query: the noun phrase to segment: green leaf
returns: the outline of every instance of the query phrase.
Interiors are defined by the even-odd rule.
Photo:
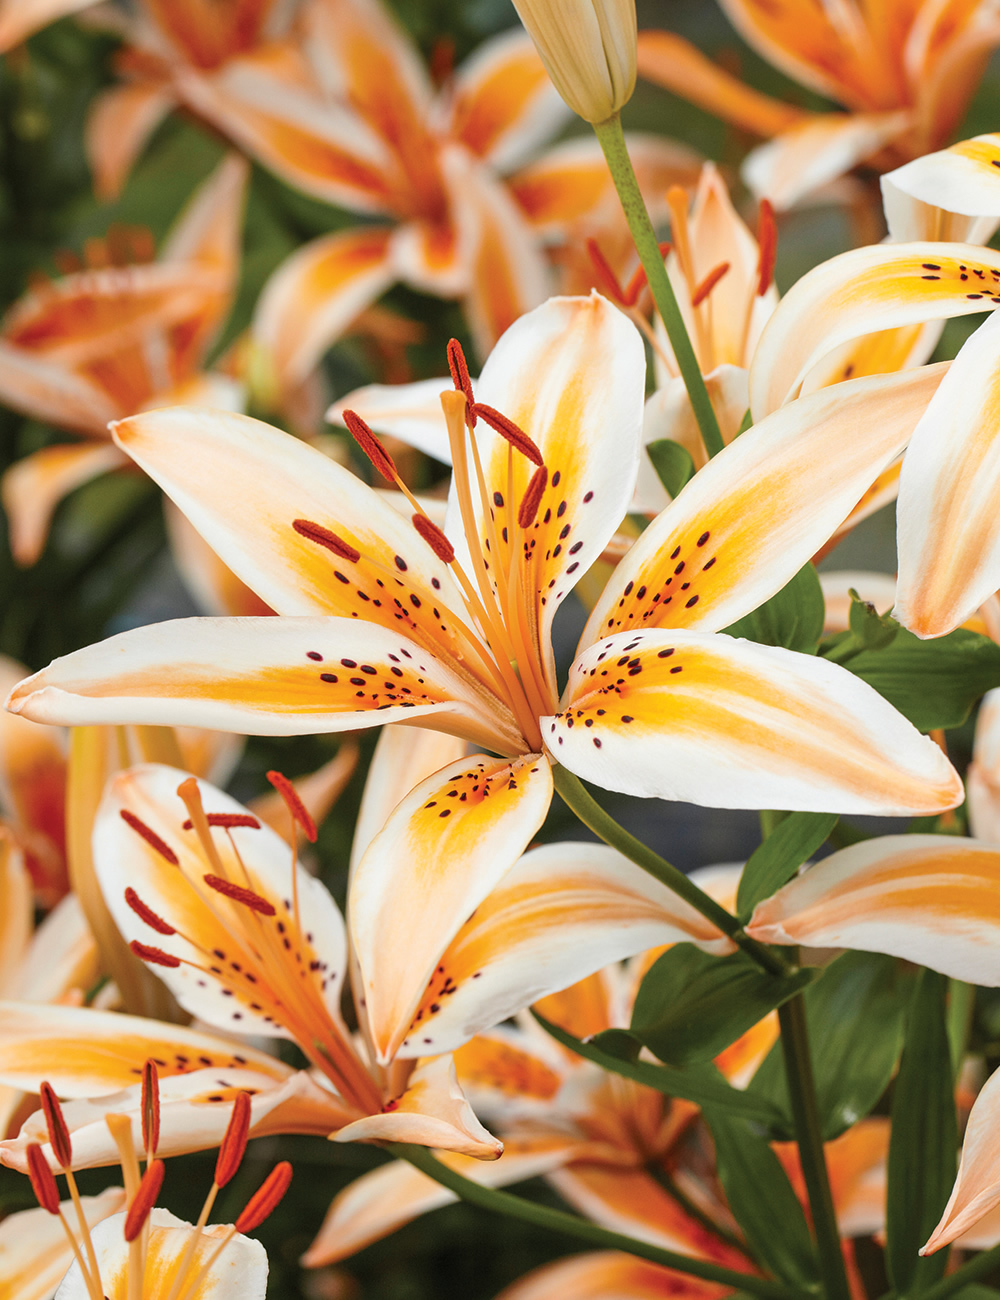
[[[799,1201],[780,1162],[766,1140],[754,1133],[746,1121],[706,1110],[705,1118],[711,1130],[716,1150],[717,1172],[731,1210],[757,1259],[780,1280],[807,1286],[817,1280],[818,1271],[809,1230]]]
[[[890,1280],[897,1294],[918,1294],[943,1276],[949,1254],[945,1248],[923,1259],[917,1253],[938,1222],[954,1183],[958,1139],[946,1015],[948,979],[938,973],[924,969],[919,974],[910,1004],[905,1045],[893,1095],[891,1136],[889,1149],[886,1262]]]
[[[671,439],[665,438],[652,441],[646,445],[647,452],[657,474],[670,497],[674,498],[694,475],[695,469],[691,455],[681,444]]]
[[[872,1111],[891,1081],[902,1046],[907,1003],[912,984],[895,959],[877,954],[848,952],[829,965],[822,980],[810,986],[804,994],[819,1119],[824,1141],[832,1140]],[[750,1084],[750,1090],[772,1100],[788,1118],[772,1136],[789,1141],[794,1135],[781,1044],[777,1043],[760,1066]]]
[[[729,1085],[718,1070],[712,1065],[681,1070],[640,1061],[630,1062],[604,1051],[593,1042],[584,1042],[543,1017],[533,1009],[532,1014],[545,1031],[570,1051],[601,1066],[608,1071],[636,1081],[667,1095],[691,1101],[704,1108],[710,1106],[720,1113],[728,1113],[760,1124],[771,1125],[780,1121],[780,1114],[766,1098],[750,1095]]]
[[[754,422],[751,410],[748,408],[744,414],[737,432],[736,437],[747,431],[752,427]]]
[[[748,860],[742,874],[737,894],[737,913],[742,922],[748,921],[757,903],[769,897],[794,876],[799,867],[813,855],[827,839],[839,820],[838,814],[794,812],[782,820]]]
[[[864,649],[879,649],[888,646],[895,638],[900,629],[900,624],[893,619],[890,614],[879,615],[874,605],[861,599],[853,588],[849,590],[851,603],[849,614],[849,631]]]
[[[618,1028],[611,1028],[596,1034],[588,1040],[589,1043],[619,1060],[630,1062],[637,1061],[643,1045],[629,1031]]]
[[[825,603],[816,570],[809,562],[778,592],[756,610],[742,618],[725,630],[729,635],[746,638],[761,644],[783,647],[807,653],[815,653],[822,635],[825,612]]]
[[[710,1061],[769,1012],[797,993],[821,973],[817,970],[802,970],[783,977],[763,971],[742,952],[723,957],[710,956],[687,942],[674,945],[655,962],[643,980],[635,1001],[630,1029],[633,1035],[668,1065],[680,1066]]]
[[[902,627],[890,644],[883,649],[862,651],[844,661],[844,666],[867,682],[922,731],[959,726],[968,716],[974,703],[988,690],[1000,684],[1000,646],[987,637],[961,628],[944,637],[923,641]]]

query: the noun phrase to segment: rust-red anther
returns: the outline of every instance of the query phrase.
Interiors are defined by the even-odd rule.
[[[691,300],[692,307],[696,308],[707,299],[712,291],[730,269],[730,263],[726,261],[719,264],[710,271],[696,288]]]
[[[254,891],[210,873],[203,876],[204,882],[215,891],[265,916],[275,916],[276,910],[270,902]]]
[[[447,356],[450,373],[454,387],[466,396],[466,424],[471,429],[475,429],[476,423],[475,402],[471,380],[464,352],[458,340],[452,337],[447,346]]]
[[[226,829],[242,827],[260,830],[261,824],[257,818],[250,814],[222,813],[210,813],[205,815],[208,826]],[[193,830],[193,823],[191,819],[187,819],[183,824],[183,830],[188,831]]]
[[[548,468],[543,464],[534,473],[530,481],[520,504],[518,515],[518,524],[523,529],[527,529],[534,523],[538,509],[548,483]]]
[[[418,533],[444,563],[448,564],[452,563],[455,557],[454,549],[448,538],[440,528],[424,515],[415,513],[412,517],[413,526]]]
[[[286,1193],[292,1177],[292,1165],[285,1160],[275,1167],[236,1220],[234,1225],[238,1233],[246,1233],[252,1231],[272,1213]]]
[[[491,406],[477,403],[473,412],[510,444],[538,467],[543,464],[543,458],[539,449],[532,439],[512,420]]]
[[[292,782],[279,771],[271,770],[266,773],[268,780],[282,798],[292,818],[299,826],[309,842],[314,843],[317,838],[317,829],[314,821],[301,799]]]
[[[46,1161],[39,1143],[30,1143],[26,1149],[26,1154],[29,1177],[33,1191],[40,1206],[52,1215],[57,1215],[61,1211],[58,1191],[54,1176]]]
[[[63,1170],[70,1169],[72,1164],[72,1145],[69,1130],[64,1118],[60,1104],[50,1084],[43,1081],[40,1086],[40,1098],[53,1152],[58,1163]]]
[[[609,298],[622,305],[626,305],[626,292],[622,287],[614,271],[609,264],[596,240],[592,237],[588,237],[586,241],[586,248],[592,264],[595,278],[598,285]]]
[[[180,864],[176,854],[155,832],[128,809],[120,809],[120,817],[129,827],[138,834],[161,856],[172,865],[176,866]]]
[[[763,296],[771,285],[773,278],[776,256],[777,230],[773,207],[770,201],[765,198],[761,200],[759,209],[757,235],[759,250],[757,296]]]
[[[160,1095],[158,1069],[155,1061],[150,1058],[144,1064],[142,1077],[141,1102],[142,1135],[144,1151],[154,1156],[158,1147],[160,1128]]]
[[[342,415],[345,424],[359,446],[377,471],[388,481],[395,484],[399,477],[393,460],[379,439],[363,419],[352,410],[345,410]]]
[[[163,966],[169,968],[177,968],[182,964],[180,959],[158,948],[144,944],[136,940],[132,940],[129,945],[133,954],[148,963]]]
[[[176,934],[176,929],[169,924],[142,901],[130,885],[124,892],[125,901],[132,911],[149,926],[161,935],[168,936]]]
[[[248,1141],[251,1118],[251,1100],[249,1092],[241,1091],[236,1096],[231,1117],[225,1134],[219,1149],[215,1173],[215,1183],[220,1188],[224,1187],[235,1175],[243,1158]]]
[[[162,1160],[153,1160],[146,1168],[132,1203],[127,1212],[124,1228],[124,1237],[127,1242],[132,1242],[139,1236],[151,1211],[155,1204],[162,1186],[166,1167]]]
[[[292,525],[293,529],[302,537],[329,550],[340,558],[352,563],[357,563],[360,558],[360,551],[355,548],[334,532],[320,524],[304,519],[294,519]]]

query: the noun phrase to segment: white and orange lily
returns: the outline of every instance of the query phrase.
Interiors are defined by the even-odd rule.
[[[73,1251],[58,1217],[40,1207],[8,1215],[0,1223],[0,1295],[6,1300],[49,1300],[73,1262]],[[80,1202],[87,1225],[92,1229],[105,1218],[120,1213],[125,1203],[125,1194],[122,1188],[109,1188],[96,1196],[81,1197]],[[65,1219],[72,1219],[75,1208],[71,1200],[66,1200],[59,1205]]]
[[[961,122],[991,53],[1000,43],[1000,19],[991,0],[929,0],[903,5],[887,0],[874,3],[802,4],[795,0],[720,0],[736,29],[759,54],[804,86],[842,106],[842,111],[811,113],[752,90],[674,33],[650,30],[639,33],[639,74],[690,100],[736,126],[770,140],[751,153],[744,164],[744,178],[759,197],[768,197],[778,208],[788,208],[861,165],[883,171],[943,145]]]
[[[129,463],[108,439],[107,422],[144,408],[187,400],[235,410],[242,404],[240,385],[225,375],[200,369],[230,306],[237,278],[246,164],[234,155],[225,159],[196,192],[154,262],[147,232],[115,231],[87,248],[89,262],[53,281],[42,280],[8,310],[0,327],[0,401],[26,414],[84,436],[86,441],[48,446],[8,468],[0,487],[10,526],[12,550],[20,563],[33,564],[44,546],[52,513],[63,496],[93,477]]]

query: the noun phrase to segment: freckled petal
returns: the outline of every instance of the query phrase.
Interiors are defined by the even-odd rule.
[[[292,1071],[278,1060],[243,1044],[153,1020],[79,1007],[46,1006],[38,1003],[0,1002],[0,1082],[36,1093],[41,1080],[48,1079],[60,1097],[99,1097],[136,1083],[148,1058],[162,1060],[161,1075],[167,1076],[202,1066],[218,1069],[233,1069],[244,1066],[283,1081]]]
[[[892,575],[881,572],[852,570],[848,571],[828,571],[820,574],[819,578],[826,606],[824,632],[829,634],[848,630],[851,601],[849,591],[854,588],[863,601],[873,604],[878,612],[883,614],[891,611],[895,598],[896,583]]]
[[[485,899],[447,947],[428,986],[409,1031],[410,1047],[400,1050],[400,1056],[449,1051],[547,995],[572,984],[604,966],[660,944],[689,941],[711,952],[732,952],[732,945],[718,930],[664,886],[606,845],[562,843],[532,850],[519,861]]]
[[[418,1217],[455,1200],[454,1194],[406,1162],[398,1159],[360,1176],[334,1198],[320,1229],[301,1262],[306,1268],[318,1268],[345,1259]],[[442,1163],[483,1186],[499,1187],[536,1177],[556,1167],[571,1155],[574,1145],[562,1137],[555,1136],[506,1141],[502,1159],[488,1162],[446,1150],[435,1153]]]
[[[715,634],[661,630],[619,634],[590,648],[572,665],[562,713],[541,723],[544,742],[556,758],[581,777],[607,789],[714,806],[760,808],[771,802],[792,810],[878,812],[888,815],[937,811],[956,806],[963,798],[962,782],[941,751],[864,682],[828,660]]]
[[[237,1093],[246,1091],[251,1097],[250,1137],[298,1133],[324,1137],[356,1116],[332,1091],[319,1085],[305,1071],[289,1072],[287,1078],[278,1079],[251,1069],[226,1067],[211,1069],[198,1068],[183,1074],[160,1076],[160,1133],[157,1154],[163,1158],[218,1147],[226,1131]],[[64,1102],[63,1114],[72,1139],[74,1170],[113,1165],[119,1162],[119,1150],[104,1120],[110,1113],[129,1117],[136,1150],[142,1150],[142,1087],[138,1083],[109,1095]],[[0,1164],[27,1174],[27,1145],[38,1142],[50,1167],[58,1173],[58,1162],[50,1147],[44,1114],[40,1109],[29,1116],[17,1136],[0,1143]]]
[[[133,166],[154,132],[175,105],[175,99],[165,83],[150,81],[112,86],[95,97],[87,118],[85,133],[86,150],[94,176],[94,187],[99,198],[106,202],[118,197]]]
[[[279,614],[334,614],[384,626],[411,638],[461,653],[462,635],[449,611],[464,609],[462,595],[448,569],[419,537],[409,521],[348,470],[300,440],[241,415],[177,408],[138,415],[115,426],[115,439],[142,468],[164,488],[227,566]],[[292,524],[301,518],[332,530],[362,556],[357,563],[343,559],[297,533]]]
[[[122,413],[112,396],[85,376],[60,363],[0,340],[0,401],[20,412],[56,426],[104,438],[108,422]]]
[[[418,1065],[402,1095],[388,1104],[383,1113],[357,1120],[340,1130],[332,1139],[338,1142],[378,1140],[383,1141],[409,1142],[456,1152],[482,1160],[496,1160],[503,1154],[503,1144],[491,1135],[478,1121],[463,1094],[451,1058],[441,1056]]]
[[[994,314],[965,343],[914,431],[900,474],[897,513],[898,582],[895,615],[902,624],[923,638],[944,635],[960,625],[1000,587],[1000,519],[995,505],[1000,481],[1000,317]]]
[[[997,902],[1000,879],[1000,850],[969,839],[947,836],[885,836],[854,845],[823,860],[758,905],[747,931],[765,942],[803,943],[811,947],[845,947],[900,956],[957,978],[988,986],[1000,986],[1000,909]]]
[[[181,829],[188,812],[176,789],[188,774],[152,763],[120,773],[109,785],[95,820],[93,850],[101,891],[125,940],[149,944],[185,961],[179,968],[153,967],[185,1008],[205,1022],[228,1030],[301,1039],[311,1025],[318,1040],[333,1026],[340,1028],[339,1002],[346,966],[346,939],[342,918],[325,885],[296,864],[300,925],[296,925],[289,845],[267,825],[213,831],[219,862],[210,860],[194,831]],[[273,916],[255,914],[247,906],[223,897],[204,883],[205,875],[215,875],[248,888],[274,908]],[[202,780],[199,786],[207,813],[246,814],[244,806]],[[124,898],[129,886],[155,914],[180,933],[163,936],[136,914]],[[121,818],[123,810],[136,817],[174,851],[180,863],[179,870]]]
[[[750,404],[757,421],[795,396],[813,366],[844,342],[879,330],[991,310],[1000,300],[1000,253],[971,245],[919,242],[868,246],[841,254],[807,272],[785,295],[764,330],[750,369]]]
[[[48,1300],[71,1264],[74,1256],[59,1218],[38,1207],[8,1215],[0,1225],[0,1273],[7,1296],[23,1300]],[[111,1186],[96,1196],[80,1197],[88,1227],[93,1227],[103,1219],[120,1212],[125,1206],[125,1190]],[[61,1203],[62,1211],[68,1222],[77,1225],[72,1200]]]
[[[30,454],[10,467],[0,481],[0,492],[8,519],[11,549],[17,562],[29,567],[38,560],[47,542],[51,520],[56,509],[66,495],[99,475],[128,464],[127,457],[110,443],[101,441],[49,446]]]
[[[543,821],[552,796],[551,769],[538,754],[509,761],[475,754],[432,775],[399,803],[381,833],[372,841],[354,872],[349,910],[350,936],[364,976],[364,996],[373,1039],[380,1061],[388,1061],[400,1046],[443,952],[470,916],[515,863]]]
[[[434,716],[434,724],[484,744],[522,747],[517,732],[509,730],[502,714],[484,708],[473,687],[413,642],[375,625],[344,619],[262,618],[258,619],[180,619],[135,629],[61,658],[20,685],[7,701],[11,710],[35,721],[76,725],[90,722],[204,726],[247,734],[299,735],[329,732]]]
[[[865,114],[821,114],[792,126],[774,139],[752,151],[742,166],[743,179],[756,197],[769,199],[779,211],[790,208],[818,189],[848,172],[912,127],[912,114],[903,112]]]
[[[66,15],[74,13],[91,6],[96,0],[3,0],[0,4],[0,51],[5,51],[27,39],[32,33]]]
[[[969,243],[987,243],[1000,219],[1000,172],[993,160],[1000,161],[1000,134],[982,134],[944,149],[926,154],[884,175],[880,181],[890,235],[896,240],[927,238],[963,240]]]
[[[923,324],[909,325],[865,335],[852,339],[829,352],[810,372],[802,386],[801,396],[829,385],[870,375],[893,373],[922,365],[929,361],[940,339],[944,326],[944,321],[930,321]]]
[[[925,367],[920,370],[847,382],[789,403],[746,432],[703,467],[638,539],[614,573],[592,613],[580,645],[585,646],[624,627],[686,626],[717,630],[729,625],[777,592],[833,534],[878,475],[902,450],[945,372],[945,367]]]
[[[933,1253],[964,1234],[1000,1204],[1000,1073],[993,1073],[977,1097],[970,1113],[963,1144],[960,1166],[951,1196],[939,1222],[920,1254]]]
[[[483,42],[458,70],[451,93],[450,115],[452,133],[478,157],[504,172],[526,160],[571,114],[552,84],[529,36],[517,28]]]
[[[327,350],[359,314],[390,286],[394,278],[388,255],[390,228],[374,226],[340,232],[306,243],[282,263],[263,288],[254,313],[253,338],[266,352],[282,388],[291,388],[304,381]]]
[[[451,451],[440,398],[441,393],[453,387],[450,378],[436,378],[405,384],[393,385],[371,384],[355,390],[331,405],[326,414],[328,421],[343,425],[343,410],[352,410],[362,417],[375,432],[395,437],[447,465],[451,464]]]
[[[264,1300],[267,1285],[268,1263],[264,1247],[253,1239],[237,1233],[213,1263],[209,1263],[222,1238],[229,1234],[229,1226],[215,1223],[201,1230],[191,1257],[192,1276],[197,1279],[207,1266],[208,1271],[198,1284],[185,1290],[185,1300]],[[147,1239],[144,1288],[149,1294],[167,1294],[165,1289],[176,1276],[181,1261],[185,1260],[190,1241],[198,1230],[162,1209],[154,1208],[149,1217],[150,1231]],[[104,1220],[93,1230],[92,1239],[103,1278],[114,1278],[108,1300],[127,1300],[129,1246],[124,1237],[125,1214],[120,1214]],[[57,1292],[54,1300],[89,1300],[90,1293],[84,1281],[78,1264],[74,1262]]]

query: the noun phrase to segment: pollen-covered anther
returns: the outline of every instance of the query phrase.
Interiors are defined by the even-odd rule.
[[[254,891],[210,873],[203,876],[204,882],[215,891],[265,916],[272,916],[276,915],[276,910],[270,902]]]
[[[138,1237],[158,1199],[165,1173],[165,1163],[161,1160],[153,1160],[147,1167],[127,1213],[124,1228],[124,1237],[127,1242],[132,1242]]]
[[[52,1149],[58,1163],[64,1169],[69,1169],[72,1164],[72,1146],[69,1130],[64,1118],[60,1104],[50,1084],[43,1081],[40,1086],[40,1098]]]
[[[490,427],[537,466],[542,466],[543,462],[542,454],[531,438],[513,421],[491,406],[477,403],[473,409],[476,416],[483,419]]]
[[[226,829],[231,829],[240,827],[252,829],[261,829],[261,823],[257,818],[250,814],[222,813],[210,813],[205,815],[209,826]],[[188,818],[183,824],[183,830],[188,831],[193,830],[193,822]]]
[[[169,968],[178,968],[182,963],[180,959],[156,947],[144,944],[137,940],[132,940],[129,945],[130,949],[134,955],[151,964],[163,966]]]
[[[134,889],[130,886],[125,888],[124,895],[126,903],[137,916],[158,933],[165,936],[173,936],[177,930],[164,920],[141,900]]]
[[[394,484],[399,481],[399,476],[393,460],[381,442],[365,421],[352,410],[345,410],[342,417],[346,426],[361,449],[378,472],[388,481]]]
[[[454,561],[455,555],[454,549],[444,532],[425,515],[417,513],[413,515],[412,522],[416,531],[431,548],[440,560],[446,564],[450,564]]]
[[[179,866],[179,859],[172,849],[155,832],[128,809],[120,809],[120,816],[127,825],[138,834],[161,856],[172,865]]]
[[[160,1130],[160,1095],[158,1070],[155,1060],[150,1058],[144,1063],[141,1088],[141,1113],[143,1146],[148,1155],[154,1155],[158,1147]]]
[[[475,401],[469,371],[464,352],[458,340],[452,337],[447,346],[447,356],[450,374],[456,391],[462,392],[466,399],[466,423],[470,429],[474,429],[476,424]]]
[[[304,519],[294,519],[292,525],[293,529],[301,536],[329,550],[340,558],[356,564],[360,558],[360,552],[335,533],[320,524]]]
[[[697,308],[708,298],[712,291],[730,269],[729,261],[724,261],[712,269],[699,284],[692,295],[691,304],[693,308]]]
[[[761,200],[758,218],[757,237],[759,248],[757,295],[763,297],[772,283],[776,256],[777,228],[772,203],[766,198]]]
[[[310,843],[315,843],[317,838],[317,829],[314,821],[302,801],[292,782],[279,771],[269,770],[266,774],[268,780],[284,801],[291,817],[299,826]]]
[[[520,504],[518,514],[518,523],[521,529],[528,529],[534,522],[543,496],[548,483],[548,468],[543,464],[536,469],[530,481]]]
[[[215,1183],[220,1189],[228,1184],[235,1175],[242,1161],[248,1141],[251,1118],[251,1098],[248,1092],[240,1091],[235,1098],[233,1111],[219,1150],[214,1179]]]
[[[248,1233],[260,1225],[276,1208],[286,1193],[292,1177],[292,1165],[284,1160],[275,1167],[236,1220],[234,1225],[238,1233]]]
[[[46,1161],[39,1143],[29,1143],[26,1150],[29,1177],[34,1194],[40,1206],[52,1215],[58,1215],[60,1211],[59,1194],[55,1178]]]

